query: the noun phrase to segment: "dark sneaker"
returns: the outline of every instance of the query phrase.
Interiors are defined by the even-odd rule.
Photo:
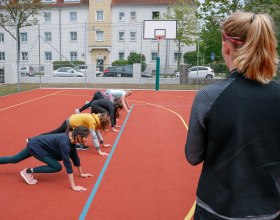
[[[89,147],[81,144],[80,145],[76,145],[76,149],[79,150],[88,150],[89,148]]]

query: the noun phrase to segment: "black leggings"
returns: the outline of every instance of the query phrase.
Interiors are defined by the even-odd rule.
[[[14,164],[24,160],[32,156],[36,158],[38,160],[46,164],[46,165],[35,167],[33,169],[33,173],[53,173],[61,171],[62,167],[62,166],[56,159],[45,157],[41,157],[32,152],[28,151],[26,147],[25,149],[24,149],[15,155],[13,156],[0,157],[0,164],[10,164],[10,163]]]
[[[104,99],[104,97],[101,92],[102,91],[97,91],[99,92],[95,92],[93,97],[91,101],[88,103],[82,106],[79,110],[79,112],[81,112],[90,107],[92,102],[95,100]]]
[[[41,135],[54,134],[61,133],[65,133],[67,130],[67,126],[69,123],[68,124],[68,119],[66,120],[60,125],[61,126],[51,131],[40,134]]]

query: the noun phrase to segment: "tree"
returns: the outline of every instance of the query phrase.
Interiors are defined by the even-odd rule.
[[[275,21],[280,21],[280,1],[278,0],[257,0],[251,1],[253,0],[248,0],[246,1],[245,10],[248,11],[249,11],[257,13],[266,13],[273,17]]]
[[[206,0],[205,2],[201,4],[199,16],[204,20],[208,20],[214,17],[222,19],[222,20],[227,17],[234,12],[238,10],[242,10],[244,6],[244,0]]]
[[[275,31],[278,45],[277,49],[279,54],[280,52],[280,0],[257,0],[251,1],[253,0],[247,0],[246,3],[244,10],[249,11],[255,13],[266,13],[268,14],[274,19],[275,23]]]
[[[7,31],[16,41],[17,47],[17,68],[19,72],[20,43],[19,34],[20,28],[35,25],[39,22],[37,16],[40,15],[42,9],[46,9],[46,5],[41,2],[41,0],[2,0],[0,6],[0,27]],[[13,33],[15,29],[15,34]],[[17,89],[20,90],[20,88]]]
[[[178,49],[178,53],[180,58],[178,58],[177,69],[179,69],[179,67],[181,59],[181,45],[183,44],[188,45],[192,45],[195,43],[197,34],[197,24],[196,10],[198,5],[197,1],[192,1],[192,2],[184,0],[179,0],[174,3],[168,6],[168,12],[163,14],[164,19],[177,20],[177,35],[176,37]]]
[[[208,63],[212,62],[211,57],[211,53],[215,53],[215,62],[223,62],[223,58],[221,52],[221,37],[220,26],[224,19],[237,10],[241,10],[244,5],[242,0],[230,0],[232,1],[224,0],[208,0],[201,4],[199,8],[198,16],[202,21],[202,30],[200,36],[202,42],[201,45],[202,45],[201,49],[203,54],[205,58],[205,62]]]
[[[38,19],[37,17],[42,9],[46,8],[45,4],[41,3],[41,0],[2,0],[0,6],[0,27],[1,27],[7,31],[15,40],[17,38],[11,30],[16,27],[19,29],[22,27],[32,26],[37,24],[38,23]]]
[[[141,70],[142,72],[145,71],[146,67],[146,62],[145,64],[146,59],[144,55],[142,54],[135,53],[131,53],[128,57],[128,63],[131,64],[137,63],[141,63]]]

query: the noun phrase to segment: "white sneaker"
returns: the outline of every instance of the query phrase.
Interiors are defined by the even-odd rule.
[[[77,114],[81,114],[80,113],[79,109],[75,109],[75,113]]]
[[[27,173],[26,170],[27,170],[25,167],[25,169],[20,172],[20,173],[22,177],[26,182],[27,183],[31,185],[33,185],[37,183],[37,180],[33,178],[33,177],[32,173]]]

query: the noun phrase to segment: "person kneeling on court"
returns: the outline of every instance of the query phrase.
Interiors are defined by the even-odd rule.
[[[83,173],[81,168],[80,161],[76,148],[76,144],[79,143],[83,144],[87,141],[89,134],[89,129],[83,126],[79,126],[74,129],[73,128],[69,128],[67,133],[54,134],[44,135],[37,136],[31,139],[27,144],[26,148],[17,154],[13,156],[0,157],[0,164],[17,163],[28,158],[32,156],[38,160],[46,164],[46,165],[36,167],[32,168],[27,168],[21,171],[20,173],[22,177],[28,184],[33,185],[38,182],[33,178],[33,174],[38,173],[53,173],[58,172],[62,170],[62,166],[58,161],[63,161],[64,166],[67,172],[70,183],[71,188],[76,191],[84,191],[87,189],[83,187],[75,185],[71,160],[78,170],[80,177],[86,178],[92,176],[92,174]]]

